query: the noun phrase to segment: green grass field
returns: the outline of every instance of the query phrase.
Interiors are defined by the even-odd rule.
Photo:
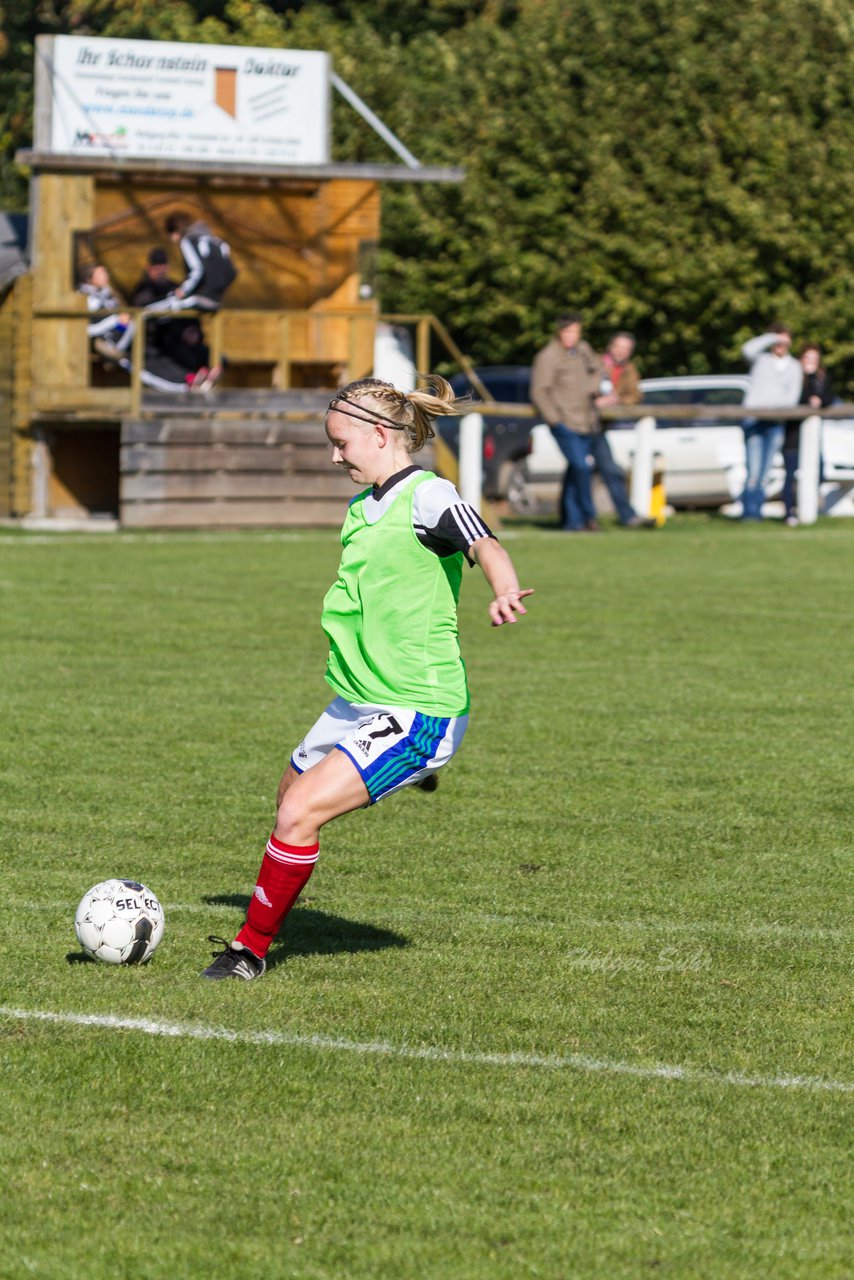
[[[850,1277],[852,1064],[850,1028],[853,522],[827,520],[812,529],[749,528],[686,516],[661,531],[572,538],[520,527],[505,542],[534,595],[527,620],[495,631],[486,623],[487,587],[476,570],[465,578],[460,622],[474,700],[470,734],[434,796],[411,790],[327,828],[317,870],[258,983],[203,983],[209,933],[233,936],[271,828],[274,789],[291,750],[328,700],[318,611],[339,550],[335,533],[39,536],[0,530],[0,644],[3,921],[0,943],[2,1162],[0,1276],[99,1280],[475,1280],[600,1277]],[[72,915],[84,890],[109,875],[144,879],[167,907],[165,940],[149,966],[132,970],[79,962]]]

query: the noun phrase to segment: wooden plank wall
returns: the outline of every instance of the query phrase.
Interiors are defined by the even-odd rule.
[[[143,270],[149,248],[159,246],[169,253],[171,278],[180,283],[186,273],[179,249],[166,235],[163,224],[170,213],[181,210],[206,223],[229,243],[239,275],[228,291],[223,310],[223,349],[230,363],[226,381],[232,385],[269,385],[286,346],[289,360],[299,367],[339,365],[350,377],[362,376],[372,368],[376,304],[372,296],[362,297],[360,267],[365,260],[364,246],[378,243],[380,228],[380,194],[377,182],[353,180],[284,184],[267,189],[223,182],[216,186],[196,184],[185,189],[154,180],[111,182],[100,177],[96,184],[92,228],[78,246],[79,253],[104,262],[120,295],[129,298]],[[284,344],[281,311],[307,311],[312,316],[291,323]],[[360,313],[360,324],[353,332],[345,317],[331,314],[343,307]],[[299,385],[299,368],[291,378]]]
[[[13,415],[14,361],[14,348],[13,299],[10,291],[0,305],[0,516],[9,517],[12,509],[12,457],[14,436]]]
[[[323,433],[321,414],[298,421],[175,417],[162,420],[126,420],[122,426],[120,461],[120,522],[127,528],[339,526],[355,490],[348,476],[330,465],[330,449]]]
[[[4,306],[9,306],[12,326],[11,351],[13,378],[11,386],[9,504],[9,516],[19,516],[30,511],[32,484],[32,439],[30,431],[32,374],[32,327],[31,322],[33,281],[30,273],[17,278]]]
[[[216,186],[188,181],[184,189],[170,182],[145,179],[111,181],[99,176],[94,189],[94,207],[86,236],[78,244],[80,256],[105,262],[117,289],[127,297],[141,275],[150,247],[163,247],[169,255],[171,276],[180,281],[185,273],[180,252],[167,236],[163,224],[170,213],[181,210],[206,223],[229,243],[239,275],[227,294],[228,309],[295,310],[362,306],[370,314],[376,305],[360,298],[359,262],[362,245],[378,241],[380,225],[380,196],[377,182],[348,179],[313,183],[292,182],[260,189],[240,182],[219,182]]]
[[[92,174],[51,174],[41,173],[33,180],[32,239],[33,306],[36,311],[64,310],[77,307],[86,312],[85,301],[77,293],[76,265],[74,259],[74,235],[90,227],[93,219],[95,183]]]
[[[74,235],[91,226],[94,209],[94,178],[90,175],[41,174],[34,180],[32,228],[32,306],[35,313],[32,322],[33,366],[38,372],[38,390],[46,392],[53,388],[61,399],[70,387],[87,387],[89,378],[89,344],[85,324],[38,313],[71,310],[86,316],[86,301],[77,291]]]

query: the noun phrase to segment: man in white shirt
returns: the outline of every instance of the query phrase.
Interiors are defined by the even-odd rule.
[[[791,334],[784,325],[773,325],[767,333],[751,339],[742,346],[742,355],[751,364],[750,381],[743,404],[747,408],[779,409],[798,405],[801,393],[803,373],[800,363],[791,353]],[[747,472],[742,501],[742,520],[761,520],[765,486],[775,455],[782,445],[785,427],[782,422],[765,419],[746,418],[743,423]]]

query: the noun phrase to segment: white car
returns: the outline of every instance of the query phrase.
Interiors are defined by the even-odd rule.
[[[653,448],[663,474],[668,504],[678,508],[717,508],[736,501],[741,495],[746,475],[744,437],[740,423],[701,420],[657,420]],[[542,423],[531,430],[531,453],[510,473],[507,497],[516,513],[529,514],[556,506],[566,463],[548,427]],[[741,405],[749,381],[746,376],[709,375],[646,379],[641,381],[642,402],[655,414],[655,406],[676,404]],[[824,494],[854,482],[854,421],[825,422],[822,438]],[[631,467],[634,444],[633,422],[613,425],[606,433],[615,460],[627,472]],[[767,488],[769,499],[779,495],[784,475],[782,456],[777,454]]]

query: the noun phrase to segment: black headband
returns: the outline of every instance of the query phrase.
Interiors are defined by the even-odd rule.
[[[405,430],[408,425],[395,422],[385,416],[365,407],[362,413],[354,413],[347,409],[335,408],[343,403],[349,405],[353,408],[362,408],[358,401],[351,401],[346,395],[338,395],[329,402],[327,412],[334,411],[367,423],[380,421],[396,430]]]

